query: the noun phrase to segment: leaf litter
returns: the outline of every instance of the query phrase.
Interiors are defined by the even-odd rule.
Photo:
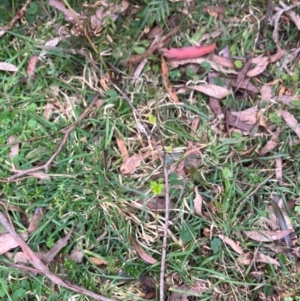
[[[243,63],[243,68],[237,69],[230,53],[230,47],[226,47],[217,54],[213,54],[220,45],[213,40],[220,35],[219,31],[206,36],[211,44],[207,46],[189,46],[178,48],[173,47],[167,48],[170,40],[179,33],[180,27],[176,27],[163,35],[163,29],[159,28],[160,33],[158,38],[144,53],[136,55],[130,55],[121,62],[127,66],[134,65],[144,60],[148,60],[153,55],[157,57],[162,53],[161,62],[162,81],[165,89],[181,116],[181,120],[187,119],[186,124],[192,127],[190,135],[194,139],[200,139],[198,134],[201,123],[200,118],[194,118],[195,124],[179,109],[185,99],[183,93],[188,92],[192,95],[207,96],[209,109],[215,114],[214,120],[209,115],[209,120],[220,135],[228,135],[230,139],[239,129],[245,136],[256,137],[263,136],[267,139],[257,152],[258,156],[263,156],[274,151],[279,146],[281,135],[281,128],[272,124],[265,115],[264,103],[292,105],[292,100],[297,99],[297,95],[286,95],[294,91],[290,90],[284,95],[275,95],[270,85],[264,84],[260,88],[261,80],[272,63],[282,62],[287,50],[280,49],[278,41],[280,16],[284,14],[293,22],[299,30],[299,17],[293,10],[297,5],[288,6],[280,1],[281,8],[275,7],[276,14],[267,18],[273,20],[274,28],[274,40],[278,49],[272,54],[268,53],[246,58],[239,58]],[[66,21],[74,25],[72,34],[84,34],[76,25],[81,25],[88,19],[90,36],[99,36],[106,25],[109,17],[114,23],[128,8],[128,3],[124,2],[118,7],[107,6],[108,10],[96,9],[89,17],[82,15],[67,7],[58,1],[50,0],[49,5],[63,13]],[[154,163],[158,158],[158,152],[162,152],[163,146],[156,149],[150,146],[143,150],[135,150],[135,154],[130,156],[125,141],[121,136],[117,136],[116,141],[120,155],[120,175],[134,178],[149,162]],[[191,175],[187,166],[190,158],[194,159],[193,169],[198,170],[206,148],[210,142],[205,135],[203,144],[198,144],[194,141],[185,145],[184,160],[175,158],[169,170],[175,172],[183,180]],[[198,72],[202,72],[206,63],[216,74],[213,79],[205,75],[201,84],[197,83],[176,85],[171,80],[169,71],[189,64],[199,64]],[[247,252],[240,247],[243,242],[235,241],[231,238],[224,235],[216,236],[239,255],[237,259],[238,263],[247,265],[258,262],[280,266],[278,261],[269,256],[257,251]],[[50,278],[53,282],[72,289],[72,285],[64,283],[54,275],[50,274],[39,261],[39,257],[30,251],[25,242],[14,232],[5,238],[8,242],[5,252],[20,245],[24,252],[25,256],[29,257],[36,268]],[[244,239],[257,241],[270,246],[273,241],[278,242],[295,230],[291,229],[274,230],[259,229],[251,231],[243,231]],[[70,131],[66,130],[60,146],[52,157],[42,166],[24,171],[14,170],[16,174],[7,180],[12,181],[27,175],[45,180],[52,180],[47,174],[50,165],[61,150],[69,136]],[[170,300],[188,300],[187,296],[201,296],[212,284],[207,282],[203,287],[203,280],[198,280],[193,284],[199,288],[190,288],[186,283],[170,289]],[[32,56],[28,62],[27,75],[30,78],[35,76],[37,62],[47,54],[48,47],[55,47],[62,38],[55,38],[42,48],[41,56]],[[164,195],[157,198],[149,198],[146,203],[141,200],[135,203],[142,205],[138,208],[155,212],[164,211],[166,206]],[[203,213],[203,200],[196,185],[193,185],[195,196],[193,200],[193,214],[205,220],[209,220],[209,215]],[[299,138],[300,134],[298,123],[296,116],[285,109],[280,109],[278,114]],[[283,160],[277,157],[272,163],[275,168],[275,178],[280,186],[285,185],[284,180]],[[223,21],[226,8],[217,5],[203,8],[204,12],[215,18]],[[159,262],[144,251],[132,238],[131,243],[139,257],[150,265]],[[56,255],[67,243],[71,235],[70,231],[67,236],[58,241],[55,250],[50,250],[44,262],[51,262]],[[238,97],[247,95],[248,108],[230,108],[227,101],[231,97]],[[41,212],[36,211],[28,230],[29,234],[37,231]],[[50,102],[44,106],[44,119],[50,120],[55,108],[54,104]],[[17,72],[18,68],[11,64],[3,63],[0,67],[3,71]],[[16,156],[19,152],[19,144],[15,143],[11,148],[10,158]],[[96,265],[106,265],[107,262],[96,257],[89,258]],[[248,146],[238,154],[252,154],[252,147]],[[215,79],[223,79],[223,85],[215,85]],[[83,254],[79,249],[77,262],[81,262]],[[171,211],[176,210],[178,204],[172,202]],[[255,96],[260,92],[260,99],[255,103]],[[79,119],[81,121],[87,114],[83,114]],[[273,250],[277,245],[279,251],[279,246],[273,242]],[[95,296],[101,301],[106,298]],[[267,14],[272,14],[272,10],[268,9]],[[105,90],[109,91],[110,87],[107,84]],[[141,64],[140,73],[145,66]],[[77,287],[78,292],[85,292]],[[15,245],[11,242],[16,238]],[[9,244],[14,247],[8,248]],[[164,60],[163,56],[169,60]]]

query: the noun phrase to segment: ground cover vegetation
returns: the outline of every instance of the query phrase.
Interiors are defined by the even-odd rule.
[[[299,185],[300,175],[299,142],[300,137],[299,56],[300,4],[294,1],[173,1],[161,0],[125,1],[67,0],[31,1],[1,0],[0,5],[0,186],[0,276],[0,300],[173,300],[276,300],[295,301],[300,299],[299,244],[298,240],[300,205]]]

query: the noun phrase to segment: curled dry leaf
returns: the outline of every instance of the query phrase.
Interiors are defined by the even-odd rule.
[[[30,234],[35,232],[39,227],[39,222],[41,219],[43,215],[43,212],[41,208],[36,208],[35,212],[30,221],[28,228],[28,233]]]
[[[210,53],[214,51],[216,47],[216,46],[215,42],[214,44],[206,46],[193,46],[181,48],[172,48],[168,49],[164,48],[160,50],[162,51],[164,56],[170,59],[177,59],[175,60],[184,59],[191,59],[200,57]]]
[[[19,245],[10,234],[7,233],[5,234],[0,235],[0,255],[4,254],[10,250],[19,246]],[[28,233],[26,232],[23,233],[19,235],[23,238],[22,239],[26,241],[28,238]]]
[[[97,266],[103,265],[101,266],[106,265],[104,266],[108,265],[108,261],[105,260],[97,257],[89,257],[89,260]]]
[[[300,127],[297,120],[296,119],[292,114],[285,110],[281,110],[281,112],[280,112],[282,117],[290,128],[296,133],[299,138],[300,138]]]
[[[19,154],[19,143],[14,143],[16,140],[14,136],[10,136],[8,139],[8,144],[12,144],[11,149],[10,147],[9,157],[11,158]]]
[[[18,70],[18,68],[14,65],[10,63],[2,62],[0,62],[0,71],[1,71],[17,72]]]
[[[138,254],[142,260],[143,260],[147,263],[152,264],[156,264],[158,261],[143,250],[139,245],[134,239],[132,236],[130,239],[133,246],[135,250]]]
[[[254,255],[250,253],[246,253],[238,258],[237,261],[239,263],[244,265],[248,265],[252,263],[253,262],[260,262],[268,264],[272,264],[276,266],[280,267],[280,263],[276,260],[268,256],[261,253],[257,252],[255,256]]]
[[[235,242],[231,239],[230,238],[223,235],[218,235],[218,236],[222,241],[228,245],[237,253],[241,255],[245,254],[244,253],[243,249]]]
[[[194,206],[194,210],[196,215],[201,216],[202,216],[202,206],[203,200],[200,194],[199,194],[197,186],[195,186],[194,192],[195,190]]]
[[[55,0],[49,0],[48,5],[49,5],[53,7],[63,13],[64,17],[67,22],[75,23],[74,15],[75,13],[75,17],[77,16],[78,18],[79,14],[74,11],[73,12],[71,11],[67,8],[65,6],[62,2]]]
[[[74,248],[71,252],[69,256],[67,257],[72,260],[76,263],[81,263],[84,256],[84,255],[83,251],[77,248]]]
[[[50,40],[46,42],[42,48],[42,50],[39,56],[39,59],[43,58],[49,51],[50,50],[51,50],[56,47],[61,40],[61,37],[55,37],[55,38]]]
[[[293,232],[293,230],[291,229],[286,229],[288,230],[272,231],[268,230],[250,231],[244,231],[244,234],[251,239],[256,241],[263,242],[270,242],[281,239]]]

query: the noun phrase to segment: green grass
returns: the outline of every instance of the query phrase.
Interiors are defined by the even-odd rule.
[[[43,208],[44,214],[38,230],[29,237],[28,244],[35,251],[45,251],[72,229],[73,233],[69,243],[54,262],[49,265],[49,269],[67,280],[110,298],[122,300],[142,300],[146,293],[139,285],[140,276],[147,275],[158,284],[160,264],[149,265],[140,258],[130,242],[132,236],[149,255],[160,261],[164,220],[164,212],[148,210],[144,203],[151,198],[163,198],[164,191],[162,167],[159,160],[146,159],[133,175],[125,176],[120,173],[122,158],[116,142],[116,137],[122,137],[132,155],[149,146],[149,139],[139,128],[131,108],[112,86],[106,93],[97,82],[101,76],[84,56],[63,51],[70,48],[70,44],[62,40],[56,50],[51,51],[38,65],[34,82],[18,83],[25,76],[29,57],[39,54],[44,43],[57,35],[54,25],[63,26],[63,16],[45,5],[53,20],[38,5],[38,13],[26,16],[24,25],[17,24],[0,39],[0,61],[12,63],[20,68],[18,73],[0,72],[0,150],[2,201],[9,206],[18,206],[31,218],[36,208]],[[180,284],[193,284],[197,279],[208,280],[211,285],[207,291],[192,300],[260,300],[259,296],[287,295],[284,300],[297,300],[300,276],[296,266],[283,254],[276,254],[264,244],[245,238],[243,230],[261,229],[260,217],[268,217],[268,207],[273,193],[279,194],[286,202],[292,200],[299,205],[300,160],[298,155],[299,149],[294,133],[276,113],[284,106],[278,103],[266,106],[264,114],[275,126],[280,127],[280,142],[271,153],[260,157],[258,152],[270,137],[266,135],[244,136],[238,133],[230,137],[216,133],[216,120],[208,105],[208,97],[195,93],[190,100],[187,95],[179,95],[182,105],[176,106],[166,97],[161,78],[159,56],[155,54],[150,57],[139,82],[132,86],[129,76],[117,84],[130,98],[141,118],[140,123],[148,125],[158,144],[162,139],[167,151],[168,169],[181,161],[185,162],[186,174],[182,177],[173,172],[170,176],[170,196],[173,206],[171,210],[166,263],[166,281],[175,280],[169,291],[180,291]],[[242,58],[255,50],[255,55],[275,49],[270,28],[267,43],[255,49],[255,41],[258,33],[255,18],[262,18],[262,13],[247,2],[240,6],[229,0],[224,21],[216,20],[200,11],[203,4],[198,2],[191,19],[182,19],[180,32],[170,41],[169,46],[188,46],[196,30],[203,29],[203,34],[221,29],[223,33],[215,39],[219,50],[229,44],[233,56]],[[109,51],[110,55],[101,57],[104,61],[129,75],[132,70],[122,65],[121,60],[135,51],[136,46],[148,48],[149,41],[139,35],[146,25],[152,25],[156,22],[164,23],[164,17],[183,4],[164,1],[145,4],[146,8],[135,16],[125,16],[103,29],[102,34],[92,39],[98,51]],[[0,297],[4,300],[68,300],[77,294],[56,286],[42,275],[28,273],[9,266],[9,259],[0,256]],[[65,146],[49,169],[51,180],[42,180],[32,177],[6,184],[5,179],[12,175],[11,169],[27,169],[43,163],[54,153],[63,137],[61,131],[76,121],[86,106],[99,92],[103,105],[81,122],[71,134]],[[217,236],[224,235],[239,243],[245,252],[260,252],[279,260],[281,268],[256,262],[243,266],[237,262],[238,255]],[[262,83],[281,78],[285,87],[297,88],[298,78],[288,76],[279,64],[273,64],[259,78]],[[240,100],[231,95],[222,103],[232,111],[241,111],[258,103],[259,97],[244,95]],[[201,143],[201,157],[195,170],[188,171],[188,163],[184,155],[188,142]],[[297,30],[291,25],[282,24],[281,47],[289,51],[297,44]],[[173,71],[174,83],[195,79],[204,80],[207,73],[204,69],[196,75],[179,68]],[[87,48],[95,58],[97,66],[103,71],[103,67],[84,37],[71,37],[70,42],[78,48]],[[194,189],[196,185],[204,201],[202,218],[194,214]],[[10,148],[6,143],[11,135],[21,141],[19,153],[13,159],[9,157]],[[10,215],[18,231],[25,231],[27,226],[19,212],[9,210]],[[282,158],[284,186],[279,186],[275,177],[275,162],[276,158]],[[76,263],[66,257],[75,248],[79,248],[84,254],[82,262]],[[43,116],[45,106],[51,102],[56,103],[51,119],[47,121]],[[200,124],[194,137],[191,136],[191,120],[200,116]],[[299,215],[290,209],[291,220],[295,229],[299,229]],[[107,265],[96,266],[90,257],[106,260]],[[297,102],[288,111],[299,117],[299,106]],[[232,23],[232,17],[247,17],[244,22]],[[14,13],[21,3],[11,1]],[[6,24],[14,15],[7,13],[4,17]],[[80,7],[80,1],[69,2],[72,7]],[[78,296],[76,300],[92,300],[84,296]],[[248,154],[242,153],[252,148],[258,150]],[[272,89],[276,94],[279,84]],[[8,8],[6,1],[2,6]]]

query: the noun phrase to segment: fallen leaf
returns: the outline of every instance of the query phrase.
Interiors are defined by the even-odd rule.
[[[28,228],[28,232],[29,234],[33,233],[37,231],[39,227],[39,222],[43,216],[43,212],[41,208],[36,208],[35,212],[30,221]]]
[[[247,133],[251,131],[253,127],[253,124],[249,124],[240,120],[237,116],[233,115],[232,113],[227,111],[226,113],[225,120],[226,124],[230,126],[232,126],[243,131],[247,132]]]
[[[84,255],[83,251],[76,248],[74,248],[70,253],[68,256],[68,258],[72,260],[76,263],[81,263],[84,256]]]
[[[297,120],[296,119],[292,114],[287,111],[283,110],[281,110],[280,113],[283,118],[287,124],[297,135],[300,139],[300,127]]]
[[[272,90],[271,86],[267,84],[265,84],[265,86],[264,84],[260,90],[261,96],[261,101],[260,99],[261,104],[263,102],[270,102],[270,101],[272,98],[273,97]]]
[[[70,232],[64,237],[58,240],[53,246],[50,250],[43,254],[41,259],[45,265],[53,261],[54,258],[61,250],[63,248],[67,245],[72,233],[72,231],[68,231]]]
[[[75,22],[76,24],[76,17],[79,17],[79,15],[77,12],[69,10],[70,9],[66,8],[64,4],[56,0],[49,0],[47,4],[53,7],[63,13],[64,17],[66,21],[74,24]],[[74,15],[75,13],[75,17]]]
[[[197,186],[196,185],[194,189],[195,193],[195,197],[193,203],[194,201],[194,211],[196,215],[201,216],[202,216],[202,206],[203,200],[200,194],[199,194]]]
[[[275,161],[276,166],[275,171],[275,175],[277,180],[279,184],[280,185],[282,186],[283,185],[282,174],[282,159],[280,158],[276,158]]]
[[[18,68],[14,65],[10,63],[0,62],[0,71],[5,71],[14,72],[18,71]]]
[[[220,99],[224,98],[230,94],[230,90],[226,88],[219,86],[211,84],[200,84],[202,85],[193,86],[189,86],[185,87],[186,89],[193,90],[200,92],[207,95],[215,98]]]
[[[156,264],[158,261],[144,251],[134,239],[133,237],[130,237],[131,242],[135,250],[138,254],[142,260],[143,260],[147,263],[152,264]]]
[[[254,107],[251,107],[242,111],[234,112],[232,112],[230,113],[237,117],[239,121],[246,122],[246,123],[251,125],[255,125],[257,121],[257,114],[258,110],[257,106],[252,106]]]
[[[15,240],[10,234],[7,233],[5,234],[0,235],[0,255],[4,254],[10,250],[19,246],[19,245]],[[27,240],[28,238],[28,233],[26,232],[22,233],[19,235],[23,238],[21,239]]]
[[[161,56],[161,69],[163,81],[164,86],[171,98],[175,103],[179,103],[179,100],[177,95],[175,91],[171,85],[169,79],[169,74],[167,65],[163,56]]]
[[[143,161],[143,156],[140,154],[135,154],[127,159],[121,166],[120,171],[122,174],[127,175],[132,173],[140,166],[142,161]]]
[[[254,255],[250,253],[246,253],[238,258],[237,261],[239,263],[244,265],[248,265],[252,263],[253,262],[260,262],[274,265],[280,267],[280,263],[276,260],[268,256],[261,253],[257,252],[255,256]]]
[[[108,265],[108,261],[107,261],[103,259],[101,259],[97,257],[89,257],[89,260],[97,266],[103,265],[107,266],[105,265]]]
[[[46,120],[50,120],[51,117],[53,112],[54,106],[52,103],[47,103],[44,108],[43,116]]]
[[[35,55],[30,58],[28,63],[26,73],[27,71],[27,76],[30,77],[34,77],[35,73],[36,65],[39,59],[38,56]]]
[[[11,149],[10,147],[9,157],[12,158],[17,155],[19,154],[19,143],[14,143],[16,140],[14,136],[10,136],[8,139],[8,144],[12,144]]]
[[[275,240],[279,240],[290,234],[290,233],[294,231],[292,229],[288,229],[286,230],[272,231],[268,230],[248,231],[244,231],[244,234],[251,239],[256,241],[263,242],[270,242]]]
[[[269,57],[267,57],[259,56],[251,59],[251,64],[255,65],[255,67],[247,72],[246,76],[249,77],[254,77],[260,74],[266,69],[268,64],[271,63],[273,63],[277,61],[282,58],[284,54],[284,50],[278,47],[277,52],[273,55]]]
[[[129,158],[128,151],[123,139],[122,139],[118,137],[117,136],[116,140],[118,147],[119,148],[123,163],[125,163],[128,159]]]
[[[216,46],[215,42],[214,44],[206,46],[193,46],[181,48],[169,48],[171,49],[162,48],[161,51],[162,51],[164,56],[170,59],[177,59],[175,60],[184,59],[191,59],[200,57],[210,53],[214,51],[216,47]]]
[[[58,44],[61,40],[61,37],[56,37],[46,42],[42,48],[42,50],[39,56],[39,59],[41,59],[47,55],[49,51],[54,49]]]
[[[244,252],[242,248],[235,242],[231,239],[230,238],[223,235],[218,235],[218,236],[222,241],[228,245],[237,253],[241,255],[245,253]]]

